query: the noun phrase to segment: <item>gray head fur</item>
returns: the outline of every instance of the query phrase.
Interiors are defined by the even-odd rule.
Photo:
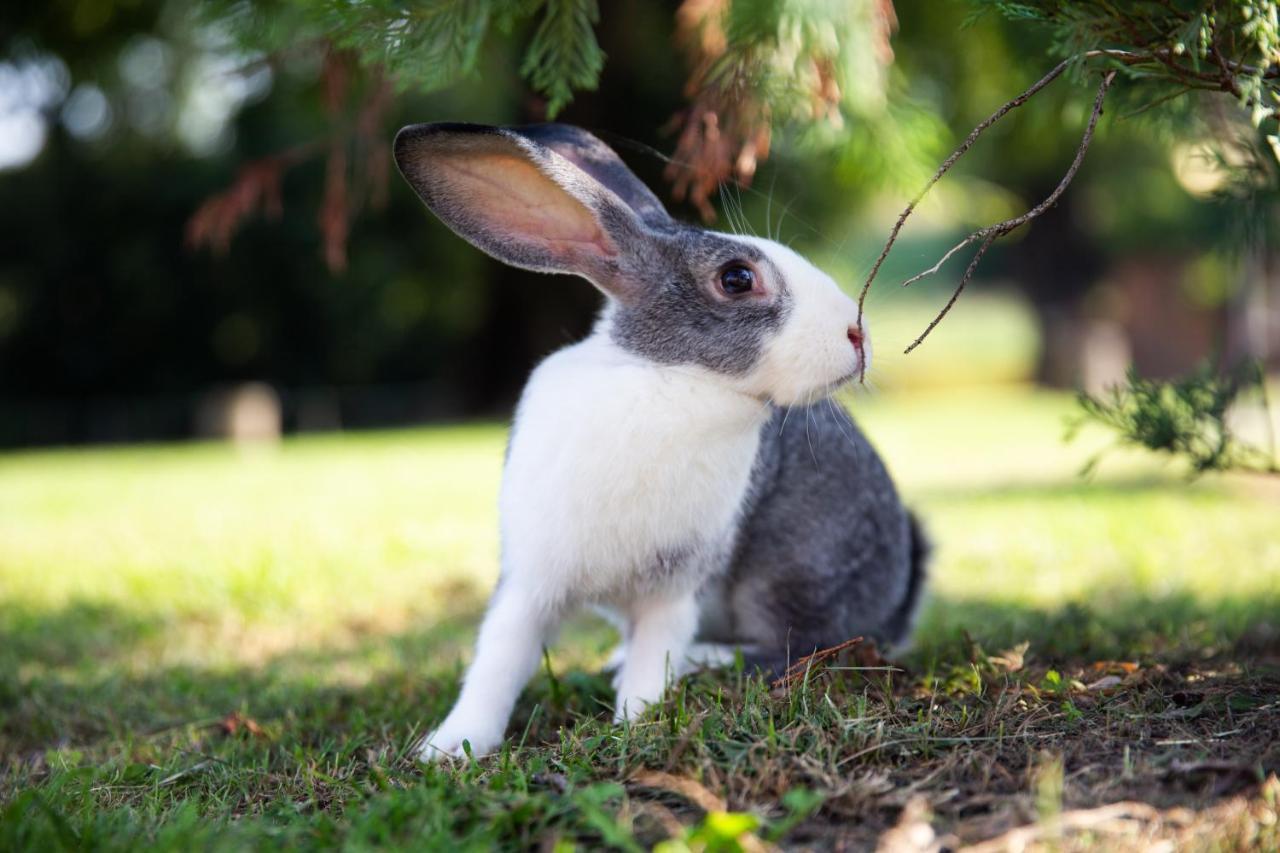
[[[790,304],[790,294],[781,273],[758,247],[702,229],[685,228],[671,235],[667,257],[648,281],[642,298],[619,308],[613,317],[612,336],[620,346],[663,364],[693,363],[728,375],[743,375],[752,369],[760,357],[769,334],[782,326]],[[702,283],[728,264],[745,261],[767,271],[779,285],[778,299],[765,303],[725,303],[714,299]]]
[[[662,364],[695,364],[729,375],[745,375],[760,360],[767,338],[784,323],[791,297],[781,272],[758,247],[732,237],[675,222],[658,199],[605,143],[581,128],[557,124],[503,127],[448,123],[407,126],[396,136],[395,159],[402,173],[431,210],[454,231],[490,255],[509,264],[536,271],[574,273],[589,279],[614,300],[608,315],[612,339],[624,349]],[[542,191],[562,205],[572,199],[603,232],[599,248],[586,252],[564,252],[557,241],[502,228],[494,211],[477,204],[472,182],[484,179],[457,166],[466,156],[501,157],[521,161],[535,168],[546,184]],[[771,277],[777,293],[770,301],[726,301],[715,297],[707,286],[726,265],[748,261]]]

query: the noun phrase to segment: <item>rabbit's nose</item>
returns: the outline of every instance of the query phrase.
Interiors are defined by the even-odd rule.
[[[863,332],[858,326],[850,326],[848,329],[848,339],[860,355],[863,350]]]

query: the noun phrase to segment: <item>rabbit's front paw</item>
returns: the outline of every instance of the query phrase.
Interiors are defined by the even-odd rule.
[[[447,721],[438,728],[423,737],[415,747],[418,760],[422,762],[434,762],[460,758],[465,759],[467,755],[463,745],[465,741],[470,747],[471,757],[478,758],[491,753],[500,745],[502,739],[500,731],[497,735],[478,731],[474,728],[451,725]]]

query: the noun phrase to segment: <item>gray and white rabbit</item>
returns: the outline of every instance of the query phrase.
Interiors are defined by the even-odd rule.
[[[464,740],[478,756],[499,747],[516,699],[540,661],[542,649],[566,614],[588,604],[610,609],[622,627],[615,717],[632,720],[661,696],[669,681],[694,667],[724,665],[740,647],[749,661],[770,667],[862,634],[893,644],[906,642],[923,584],[927,545],[876,453],[842,408],[818,403],[862,372],[871,347],[859,331],[857,305],[827,276],[790,249],[770,240],[717,233],[677,222],[610,148],[587,131],[556,123],[513,128],[440,123],[405,127],[394,141],[399,169],[433,213],[460,236],[499,260],[528,270],[581,275],[606,295],[605,305],[589,338],[553,353],[533,371],[518,405],[500,490],[501,570],[458,701],[443,722],[419,743],[422,759],[464,755]]]

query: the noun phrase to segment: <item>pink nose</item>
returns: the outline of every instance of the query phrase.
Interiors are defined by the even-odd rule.
[[[848,339],[857,351],[861,354],[863,347],[863,332],[856,326],[851,326],[848,330]]]

